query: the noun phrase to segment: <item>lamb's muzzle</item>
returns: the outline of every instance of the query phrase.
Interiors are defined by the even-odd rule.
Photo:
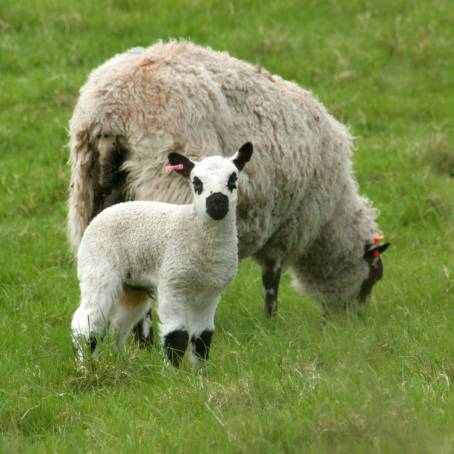
[[[208,215],[215,220],[221,220],[227,215],[229,208],[229,200],[227,196],[219,192],[214,193],[207,197],[206,202],[206,208]]]

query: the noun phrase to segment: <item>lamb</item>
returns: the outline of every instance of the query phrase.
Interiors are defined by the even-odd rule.
[[[359,194],[351,163],[352,139],[348,129],[331,116],[324,107],[310,92],[263,69],[219,52],[184,41],[171,41],[133,50],[114,57],[93,71],[83,87],[70,124],[71,172],[68,224],[71,245],[77,250],[81,235],[92,218],[106,206],[126,200],[154,200],[180,204],[189,202],[190,192],[181,185],[169,185],[160,172],[168,149],[177,149],[195,160],[213,154],[224,154],[250,139],[261,158],[251,163],[243,174],[237,213],[240,259],[251,256],[262,268],[262,278],[265,291],[265,311],[268,316],[276,314],[281,271],[288,269],[293,273],[295,285],[318,301],[325,311],[365,306],[375,283],[383,276],[383,265],[379,255],[389,246],[376,239],[381,233],[375,221],[376,211],[367,198]],[[131,295],[126,291],[123,296],[127,300]]]
[[[134,304],[125,304],[121,297],[125,287],[135,292],[152,287],[157,295],[161,338],[166,360],[178,368],[190,339],[193,363],[207,359],[214,328],[214,317],[221,293],[235,276],[238,264],[238,255],[236,217],[237,189],[239,174],[252,155],[252,144],[246,142],[232,158],[212,156],[195,163],[179,153],[169,153],[171,168],[191,181],[193,204],[178,205],[147,201],[132,201],[114,205],[96,216],[85,231],[78,252],[78,274],[81,292],[81,302],[73,317],[71,326],[74,345],[80,360],[84,359],[84,344],[89,343],[92,353],[96,354],[97,340],[104,335],[109,324],[115,329],[118,343],[122,343],[133,327],[150,309],[149,300],[136,299]]]

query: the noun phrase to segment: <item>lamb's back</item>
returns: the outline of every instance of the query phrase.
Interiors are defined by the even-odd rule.
[[[161,264],[165,253],[166,244],[172,241],[185,222],[184,217],[189,211],[187,206],[180,206],[157,202],[135,201],[116,204],[106,209],[94,218],[85,231],[78,253],[78,264],[79,272],[105,267],[113,269],[132,278],[136,275],[145,272],[155,273]]]

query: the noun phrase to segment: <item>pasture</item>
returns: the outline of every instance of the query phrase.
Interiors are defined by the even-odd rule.
[[[454,119],[454,44],[452,3],[448,0],[265,1],[113,0],[63,2],[56,0],[1,0],[0,13],[0,452],[163,452],[183,453],[368,452],[454,453]],[[186,38],[258,64],[311,90],[339,120],[349,125],[355,138],[354,168],[361,189],[381,212],[379,223],[392,247],[384,254],[385,276],[375,289],[366,315],[338,314],[323,319],[314,302],[292,290],[288,274],[282,279],[278,317],[270,321],[264,318],[260,269],[251,261],[242,262],[238,276],[226,292],[219,308],[210,361],[203,373],[193,372],[187,359],[180,371],[164,367],[159,347],[140,351],[131,341],[123,354],[107,344],[88,375],[75,370],[70,340],[70,319],[79,297],[75,266],[66,238],[66,202],[69,177],[67,128],[79,91],[90,70],[117,52],[169,38]]]

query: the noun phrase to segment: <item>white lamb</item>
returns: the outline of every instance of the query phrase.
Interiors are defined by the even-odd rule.
[[[168,157],[173,169],[191,180],[193,204],[177,205],[157,202],[139,201],[117,204],[101,212],[85,230],[78,252],[78,274],[81,292],[81,302],[72,319],[72,335],[78,356],[83,359],[84,344],[89,343],[93,354],[96,348],[97,340],[103,336],[109,324],[114,328],[120,344],[134,326],[150,309],[149,300],[137,298],[133,305],[130,298],[125,305],[121,297],[125,287],[132,290],[152,287],[156,291],[158,303],[157,311],[160,319],[160,334],[166,359],[178,368],[190,339],[193,362],[208,358],[209,349],[214,329],[214,317],[221,293],[235,276],[238,264],[238,246],[236,220],[237,186],[239,173],[252,155],[252,145],[247,143],[231,158],[212,156],[195,163],[179,153],[170,153]]]

